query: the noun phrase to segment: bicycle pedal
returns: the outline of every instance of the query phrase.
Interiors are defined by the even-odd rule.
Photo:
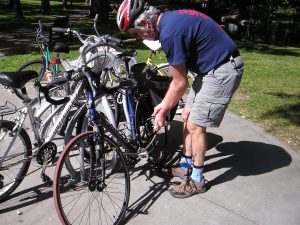
[[[143,153],[138,153],[139,158],[142,160],[147,161],[149,157],[147,152],[141,152]]]
[[[48,187],[52,186],[53,182],[49,176],[44,173],[42,173],[41,176],[43,183],[47,185]]]

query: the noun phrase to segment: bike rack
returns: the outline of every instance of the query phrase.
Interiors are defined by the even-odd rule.
[[[0,106],[0,116],[3,116],[13,114],[17,112],[17,107],[8,101],[6,101],[4,105]]]

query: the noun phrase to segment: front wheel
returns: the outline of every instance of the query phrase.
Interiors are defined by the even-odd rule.
[[[163,76],[165,76],[172,77],[169,66],[168,64],[162,64],[157,66],[158,71],[158,75]],[[196,74],[189,70],[188,69],[187,74],[189,82],[190,85],[195,78]]]
[[[85,132],[73,138],[64,149],[57,164],[54,176],[54,199],[57,212],[62,224],[120,224],[123,218],[129,202],[130,186],[130,181],[127,167],[123,156],[117,144],[110,138],[105,135],[100,135],[95,132]],[[111,166],[112,158],[113,154],[117,154],[119,164],[118,167]],[[67,168],[71,162],[73,169],[71,172]],[[85,158],[85,152],[89,152],[91,157]]]
[[[0,203],[6,200],[9,196],[20,184],[24,178],[27,172],[31,162],[30,158],[32,154],[31,146],[31,142],[29,137],[25,130],[21,128],[20,132],[18,134],[14,129],[16,125],[13,121],[0,120]],[[10,149],[7,153],[8,147]]]

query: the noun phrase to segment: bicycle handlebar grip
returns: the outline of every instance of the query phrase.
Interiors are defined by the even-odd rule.
[[[52,30],[53,32],[60,33],[65,33],[63,34],[68,33],[68,28],[53,27]]]
[[[135,38],[130,38],[132,39],[128,39],[121,41],[124,43],[136,42],[138,40]]]
[[[94,22],[97,22],[98,20],[98,14],[96,14],[94,18]]]
[[[109,41],[110,41],[116,44],[121,44],[123,41],[121,39],[109,36]]]

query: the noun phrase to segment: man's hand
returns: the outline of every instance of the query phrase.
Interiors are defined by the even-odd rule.
[[[184,122],[188,122],[187,121],[191,110],[192,109],[187,106],[185,106],[181,114],[182,118]]]
[[[152,115],[155,116],[154,125],[157,131],[158,130],[163,126],[164,126],[166,114],[170,110],[177,104],[180,98],[181,98],[188,86],[188,82],[186,68],[184,64],[180,64],[178,65],[170,66],[170,70],[173,78],[168,90],[162,102],[154,108],[154,111]]]
[[[161,103],[155,107],[154,110],[153,114],[151,115],[155,116],[154,122],[153,123],[155,131],[159,131],[161,127],[163,127],[165,123],[166,111],[165,113],[162,109],[162,103]]]

